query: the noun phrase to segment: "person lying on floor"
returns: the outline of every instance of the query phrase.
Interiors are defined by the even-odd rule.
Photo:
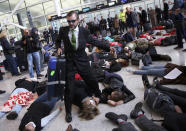
[[[144,105],[140,102],[138,103],[137,103],[132,111],[131,110],[130,116],[132,119],[136,119],[135,120],[136,125],[142,129],[142,131],[165,131],[167,130],[162,127],[156,124],[151,120],[150,120],[144,115],[144,111],[142,109],[142,105]],[[121,114],[119,115],[113,112],[109,112],[105,114],[105,117],[115,123],[119,125],[119,127],[118,128],[114,128],[113,131],[137,131],[137,130],[134,125],[130,122],[127,122],[127,120],[128,118],[126,114]]]
[[[89,95],[89,91],[87,90],[87,86],[84,81],[77,80],[76,79],[73,83],[76,89],[76,90],[73,91],[72,98],[73,96],[72,100],[72,104],[73,104],[79,107],[79,117],[84,118],[82,119],[90,120],[92,119],[99,114],[99,110],[97,106],[99,102],[98,99],[99,98],[94,97]]]
[[[135,99],[135,95],[124,85],[122,77],[119,75],[114,73],[110,73],[106,71],[105,70],[105,74],[104,85],[108,85],[108,87],[107,87],[102,90],[102,94],[100,98],[100,103],[106,103],[112,106],[116,106],[121,104],[126,103],[134,99]]]
[[[38,97],[37,96],[42,94],[43,92],[42,90],[38,90],[35,88],[39,85],[38,82],[34,81],[29,78],[28,79],[24,78],[22,79],[20,79],[15,82],[16,87],[12,92],[9,98],[0,109],[0,118],[2,118],[6,113],[11,112],[7,115],[7,119],[12,120],[16,119],[23,106],[26,106],[33,102],[34,99]]]
[[[51,112],[54,107],[56,103],[60,98],[56,97],[53,97],[49,100],[48,101],[47,92],[45,92],[45,93],[38,97],[31,105],[28,109],[28,110],[25,114],[21,121],[20,125],[19,126],[19,130],[22,131],[39,131],[45,126],[49,123],[49,121],[53,119],[53,118],[57,116],[62,109],[60,106],[57,110],[56,110],[51,113]]]
[[[153,86],[149,84],[149,83],[148,79],[146,75],[143,75],[142,78],[144,84],[145,90],[144,98],[147,105],[149,107],[154,111],[162,115],[164,118],[162,125],[167,129],[170,131],[185,131],[186,129],[186,124],[185,126],[186,120],[186,92],[181,90],[173,89],[160,85],[159,81],[156,78],[154,81],[155,84]]]
[[[142,69],[140,70],[133,70],[127,69],[127,71],[132,73],[135,74],[143,75],[143,74],[147,75],[151,75],[155,76],[162,77],[166,75],[170,72],[176,68],[182,72],[177,78],[173,79],[169,79],[163,78],[164,79],[159,82],[162,84],[186,84],[186,66],[183,66],[170,63],[168,63],[164,66],[160,65],[160,66],[151,65],[149,66],[145,66],[139,67]]]

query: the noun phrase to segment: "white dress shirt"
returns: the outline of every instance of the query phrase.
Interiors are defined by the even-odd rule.
[[[76,38],[76,51],[78,49],[79,43],[78,39],[79,33],[79,27],[78,26],[74,29],[74,33]],[[72,36],[72,30],[71,28],[68,35],[70,40],[71,42]]]

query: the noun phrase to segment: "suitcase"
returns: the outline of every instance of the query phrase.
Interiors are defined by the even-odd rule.
[[[65,87],[65,72],[66,60],[62,57],[51,57],[48,64],[48,77],[47,90],[47,94],[49,101],[51,98],[52,97],[59,97],[63,100],[64,93]]]

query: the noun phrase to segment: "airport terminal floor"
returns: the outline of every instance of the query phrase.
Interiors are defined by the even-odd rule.
[[[105,114],[108,112],[114,112],[118,114],[125,114],[129,117],[128,121],[134,123],[135,127],[140,130],[135,124],[133,119],[131,119],[129,115],[131,111],[134,107],[136,103],[141,102],[139,101],[144,102],[144,87],[142,81],[141,75],[135,75],[130,73],[126,71],[126,68],[129,69],[137,69],[139,68],[134,66],[130,66],[125,68],[124,68],[120,71],[116,73],[122,75],[122,77],[126,86],[135,94],[136,98],[128,103],[124,104],[114,107],[104,104],[99,104],[100,114],[97,116],[92,120],[86,121],[88,120],[82,120],[82,119],[78,117],[78,108],[75,106],[73,106],[72,113],[73,119],[71,123],[74,129],[75,128],[79,129],[81,131],[111,131],[112,129],[117,127],[117,125],[112,123],[112,122],[105,118]],[[28,73],[22,74],[21,76],[15,77],[17,76],[12,77],[10,73],[6,73],[5,77],[3,81],[0,81],[1,88],[0,89],[6,91],[6,93],[0,95],[0,105],[1,105],[8,99],[10,94],[15,87],[15,83],[14,82],[19,79],[25,77],[29,77]],[[180,65],[185,65],[186,63],[186,53],[181,51],[182,50],[176,50],[172,49],[176,46],[171,46],[167,47],[156,47],[158,53],[164,54],[168,54],[170,55],[172,59],[172,63],[174,63]],[[69,124],[65,120],[65,109],[63,101],[62,103],[62,112],[47,125],[43,130],[44,131],[65,131]],[[9,120],[8,121],[6,117],[1,118],[0,121],[0,130],[3,131],[17,131],[21,120],[25,113],[27,108],[23,108],[19,114],[17,119],[15,120]],[[162,120],[162,116],[161,118],[160,115],[156,114],[151,111],[148,110],[148,107],[143,107],[144,112],[145,110],[145,115],[150,119],[158,120]],[[184,90],[186,91],[185,85],[169,85],[169,87]],[[166,64],[166,62],[153,62],[154,65],[162,65]],[[47,70],[47,66],[42,73],[43,74],[45,74]],[[151,83],[153,78],[153,77],[148,76]],[[104,87],[100,83],[100,88]],[[46,78],[42,78],[42,79],[38,81],[41,81]],[[156,123],[160,125],[159,121]],[[186,44],[184,44],[184,47],[186,47]]]

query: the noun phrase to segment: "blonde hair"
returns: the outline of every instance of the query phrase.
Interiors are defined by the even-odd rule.
[[[90,120],[94,118],[94,117],[100,113],[99,109],[97,108],[98,107],[91,104],[87,104],[86,100],[84,103],[83,101],[83,105],[82,109],[80,109],[79,113],[79,117],[84,118],[82,119]],[[89,98],[88,100],[90,100]]]

